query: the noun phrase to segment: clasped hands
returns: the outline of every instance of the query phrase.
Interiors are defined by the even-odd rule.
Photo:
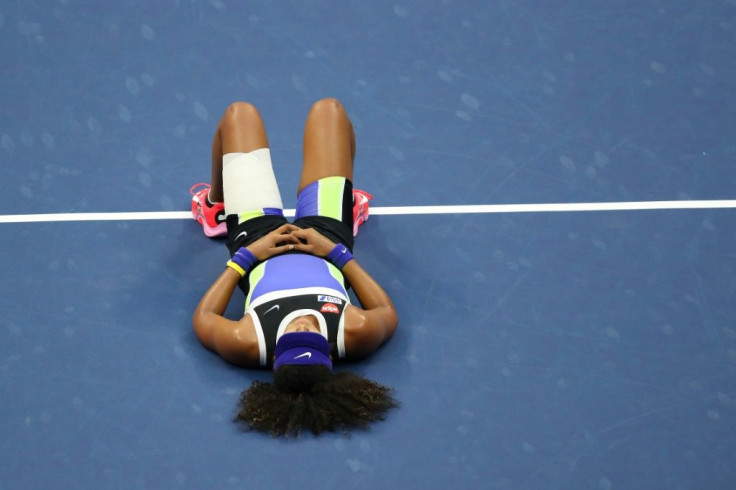
[[[250,244],[246,247],[260,262],[279,254],[294,250],[307,253],[321,257],[326,257],[335,246],[336,244],[332,241],[312,228],[304,229],[298,227],[292,224],[285,224]]]

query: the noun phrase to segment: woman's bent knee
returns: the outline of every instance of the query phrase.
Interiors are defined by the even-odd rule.
[[[260,114],[255,106],[247,102],[238,101],[230,104],[226,109],[221,120],[224,122],[231,123],[242,123],[242,122],[255,119],[260,121]]]
[[[310,114],[316,114],[314,113],[333,115],[345,115],[345,110],[342,104],[338,99],[334,98],[324,98],[314,103],[310,111]]]

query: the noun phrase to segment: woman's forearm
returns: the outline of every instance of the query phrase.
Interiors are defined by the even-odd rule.
[[[348,262],[342,269],[342,273],[351,285],[363,308],[367,310],[383,307],[394,309],[394,305],[386,292],[358,263],[354,258]]]
[[[200,301],[194,313],[195,317],[202,314],[213,313],[221,316],[225,311],[235,289],[241,277],[237,272],[227,266],[223,272],[209,288]]]

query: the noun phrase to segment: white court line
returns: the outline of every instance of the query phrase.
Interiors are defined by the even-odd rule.
[[[370,215],[411,215],[434,214],[514,213],[563,212],[634,211],[643,210],[725,209],[736,208],[736,200],[709,200],[687,201],[649,201],[625,202],[575,203],[519,204],[419,206],[370,207]],[[172,212],[131,212],[85,213],[32,214],[12,215],[0,215],[0,223],[68,222],[73,221],[117,221],[140,220],[168,220],[191,219],[191,213],[187,211],[174,211]],[[284,214],[288,217],[294,217],[295,209],[285,209]]]

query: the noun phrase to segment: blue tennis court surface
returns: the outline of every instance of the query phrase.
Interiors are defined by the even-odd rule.
[[[293,207],[301,162],[301,134],[308,107],[320,97],[339,97],[352,117],[357,135],[356,186],[375,194],[375,208],[436,205],[732,200],[736,186],[736,1],[600,2],[418,2],[236,2],[224,0],[108,3],[61,1],[0,2],[0,152],[5,197],[0,205],[3,279],[0,289],[0,489],[273,488],[665,489],[728,489],[736,482],[736,216],[734,208],[588,212],[373,215],[357,237],[356,258],[390,293],[401,317],[398,334],[373,357],[346,367],[394,388],[402,406],[369,431],[285,440],[241,431],[231,422],[240,391],[270,373],[233,368],[200,345],[191,328],[192,309],[228,259],[224,242],[205,238],[194,221],[183,219],[58,221],[74,213],[163,212],[187,211],[191,184],[209,180],[209,149],[216,122],[229,102],[245,99],[259,107],[267,126],[276,172],[286,207]],[[13,216],[61,213],[57,218],[12,223]],[[233,319],[243,312],[237,293],[227,312]]]

